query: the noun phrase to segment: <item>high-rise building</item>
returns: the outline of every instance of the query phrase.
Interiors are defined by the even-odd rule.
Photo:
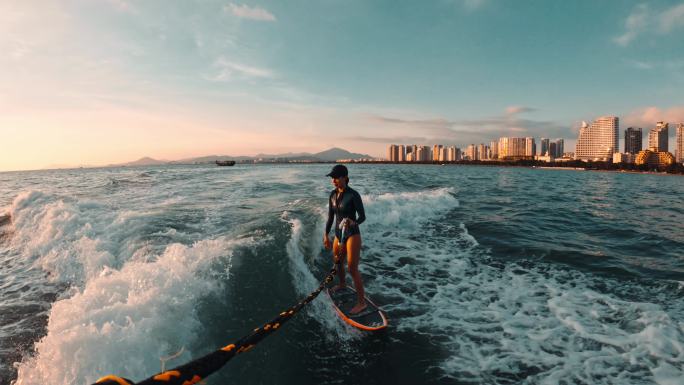
[[[441,162],[443,162],[448,160],[448,148],[444,147],[440,147],[439,152],[439,159],[437,159]]]
[[[555,142],[556,144],[556,153],[552,155],[556,158],[560,158],[563,156],[564,150],[564,139],[560,138],[558,140],[557,138]]]
[[[677,163],[684,163],[684,123],[678,123],[676,130],[676,142],[675,155]]]
[[[555,142],[549,142],[548,145],[547,151],[547,155],[553,158],[554,158],[558,157],[556,155],[558,152],[557,147],[557,143]]]
[[[395,162],[398,161],[398,146],[394,144],[393,144],[389,146],[388,151],[388,155],[387,160],[391,162]]]
[[[469,144],[466,148],[464,156],[465,156],[466,160],[476,160],[478,159],[477,154],[477,147],[473,144]]]
[[[534,155],[536,155],[536,148],[535,139],[532,137],[526,137],[525,140],[525,156],[531,157],[533,159]]]
[[[586,122],[582,122],[576,147],[575,158],[582,160],[591,160],[612,161],[613,153],[618,152],[618,142],[619,118],[614,116],[605,116],[597,119],[589,126]]]
[[[422,146],[423,150],[423,152],[422,150],[423,155],[421,159],[423,161],[431,161],[433,157],[432,155],[431,148],[428,146]]]
[[[448,153],[447,160],[450,161],[454,161],[458,160],[457,154],[460,152],[455,146],[451,146],[446,149],[448,149]]]
[[[513,160],[524,159],[533,159],[534,155],[530,155],[528,155],[528,149],[531,154],[534,149],[534,138],[528,138],[503,137],[499,139],[498,148],[498,155],[499,159]]]
[[[498,140],[496,141],[491,141],[490,143],[491,159],[498,159],[499,155],[498,152]]]
[[[540,140],[541,146],[541,150],[540,155],[544,156],[547,155],[551,155],[547,152],[549,152],[549,146],[550,140],[547,138],[541,138]]]
[[[406,156],[405,147],[404,145],[399,145],[398,148],[398,161],[400,162],[404,162],[406,161],[405,156]]]
[[[419,162],[424,160],[425,156],[425,146],[418,146],[417,149],[415,161],[417,161]]]
[[[489,148],[487,145],[483,144],[479,144],[477,148],[478,160],[483,160],[490,159]]]
[[[625,137],[624,152],[627,153],[636,154],[642,150],[642,128],[628,127],[625,131]]]
[[[657,122],[656,127],[650,130],[649,135],[649,145],[648,149],[654,152],[668,152],[668,136],[669,134],[668,123],[663,122]]]
[[[440,154],[443,147],[443,145],[441,145],[435,144],[434,146],[433,144],[432,156],[432,160],[435,161],[439,161]]]

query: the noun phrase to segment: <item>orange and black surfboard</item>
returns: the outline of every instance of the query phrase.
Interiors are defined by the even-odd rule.
[[[367,308],[357,314],[352,314],[349,312],[357,302],[357,292],[352,288],[348,286],[344,288],[333,291],[332,288],[328,288],[327,292],[331,299],[334,307],[339,316],[347,323],[362,330],[369,331],[376,331],[384,329],[388,326],[387,318],[380,308],[372,302],[372,300],[366,296]]]

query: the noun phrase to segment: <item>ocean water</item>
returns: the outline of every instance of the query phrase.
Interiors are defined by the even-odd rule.
[[[368,218],[361,227],[363,242],[361,269],[368,293],[386,310],[391,328],[379,334],[362,333],[343,324],[332,311],[329,299],[322,295],[279,331],[205,381],[214,384],[683,384],[684,372],[684,178],[675,176],[468,166],[395,165],[350,165],[351,183],[363,196]],[[200,165],[0,173],[0,384],[88,384],[109,373],[140,381],[160,370],[160,359],[183,349],[182,355],[165,363],[169,369],[240,338],[313,290],[332,264],[330,254],[321,248],[329,184],[328,165],[238,165],[232,168]]]

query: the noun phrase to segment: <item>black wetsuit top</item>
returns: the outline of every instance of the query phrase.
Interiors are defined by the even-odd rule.
[[[335,219],[335,234],[338,239],[341,239],[341,230],[339,226],[343,219],[349,218],[356,223],[348,228],[348,236],[360,234],[358,225],[364,222],[366,218],[364,209],[360,194],[355,190],[348,186],[338,197],[337,194],[337,189],[333,190],[329,197],[329,208],[328,217],[325,230],[327,235],[330,231],[333,223],[333,219]],[[358,218],[356,215],[358,212]]]

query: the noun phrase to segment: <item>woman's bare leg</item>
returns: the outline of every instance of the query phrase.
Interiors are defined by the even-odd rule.
[[[360,258],[361,238],[359,234],[351,236],[347,241],[347,264],[354,283],[354,286],[357,292],[357,304],[349,311],[352,314],[358,313],[366,308],[364,286],[358,267]]]
[[[344,261],[340,258],[340,262],[337,266],[337,274],[339,282],[338,285],[333,288],[333,291],[346,287],[345,272],[344,265]],[[339,242],[337,237],[335,237],[333,243],[333,263],[337,257],[340,252],[340,247]]]

